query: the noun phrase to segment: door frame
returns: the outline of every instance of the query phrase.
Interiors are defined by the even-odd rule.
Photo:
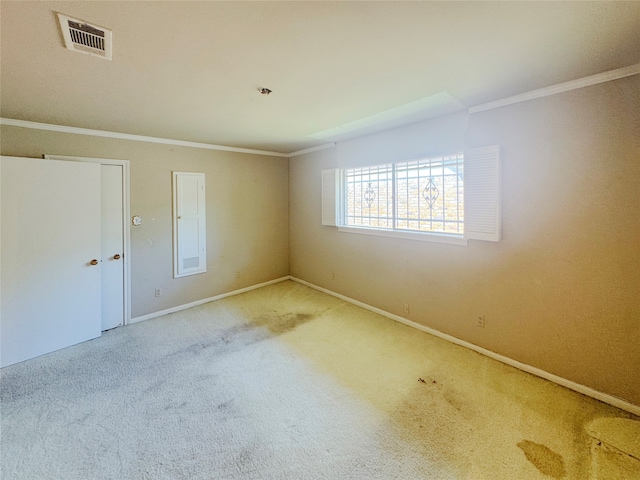
[[[130,241],[130,161],[126,160],[84,157],[45,154],[43,159],[97,163],[103,165],[113,165],[122,166],[123,172],[123,183],[122,187],[123,201],[123,261],[124,278],[123,281],[124,290],[123,295],[124,311],[123,326],[129,325],[131,318],[131,263],[130,254],[131,250]]]

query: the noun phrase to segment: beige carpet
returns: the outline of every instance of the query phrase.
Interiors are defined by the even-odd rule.
[[[589,477],[589,439],[583,427],[597,417],[633,417],[627,413],[298,284],[285,282],[107,333],[101,338],[1,370],[1,479],[443,479],[585,479]]]

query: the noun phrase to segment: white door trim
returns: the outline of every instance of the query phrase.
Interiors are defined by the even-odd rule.
[[[130,254],[131,250],[130,243],[130,164],[129,160],[110,159],[56,155],[49,155],[45,154],[43,159],[98,163],[102,165],[119,165],[123,167],[123,243],[124,262],[123,264],[124,270],[124,325],[129,325],[131,318],[131,265]]]

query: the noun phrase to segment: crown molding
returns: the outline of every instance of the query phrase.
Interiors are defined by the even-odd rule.
[[[335,143],[330,143],[290,153],[286,153],[251,149],[170,139],[83,128],[36,122],[0,117],[0,125],[4,125],[25,128],[117,139],[170,145],[212,150],[289,158],[333,147]],[[640,74],[640,63],[562,83],[470,107],[467,109],[469,114],[477,113],[531,100],[545,97],[630,76]]]
[[[284,153],[249,149],[210,144],[169,139],[107,131],[97,130],[43,123],[34,122],[0,117],[0,125],[5,125],[17,127],[66,133],[118,139],[170,145],[212,150],[226,151],[240,153],[281,157],[287,158],[289,155]]]
[[[318,151],[330,148],[335,147],[336,143],[332,142],[330,143],[329,143],[297,151],[290,153],[287,155],[289,158],[301,155]]]
[[[527,92],[525,93],[470,107],[467,111],[471,114],[489,110],[513,104],[527,101],[557,94],[589,86],[607,82],[634,75],[640,74],[640,64],[635,64],[629,66],[562,83]]]

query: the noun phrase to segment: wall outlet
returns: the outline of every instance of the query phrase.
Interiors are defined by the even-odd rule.
[[[336,276],[335,272],[332,272],[332,280],[335,280]]]
[[[410,305],[408,304],[404,304],[403,311],[405,317],[408,317],[410,313]]]
[[[483,328],[485,327],[485,316],[478,316],[476,322],[476,326]]]
[[[240,271],[237,271],[236,273],[236,277],[237,279],[240,278]]]
[[[160,288],[156,288],[158,289],[155,289],[155,297],[160,297],[162,292]]]

